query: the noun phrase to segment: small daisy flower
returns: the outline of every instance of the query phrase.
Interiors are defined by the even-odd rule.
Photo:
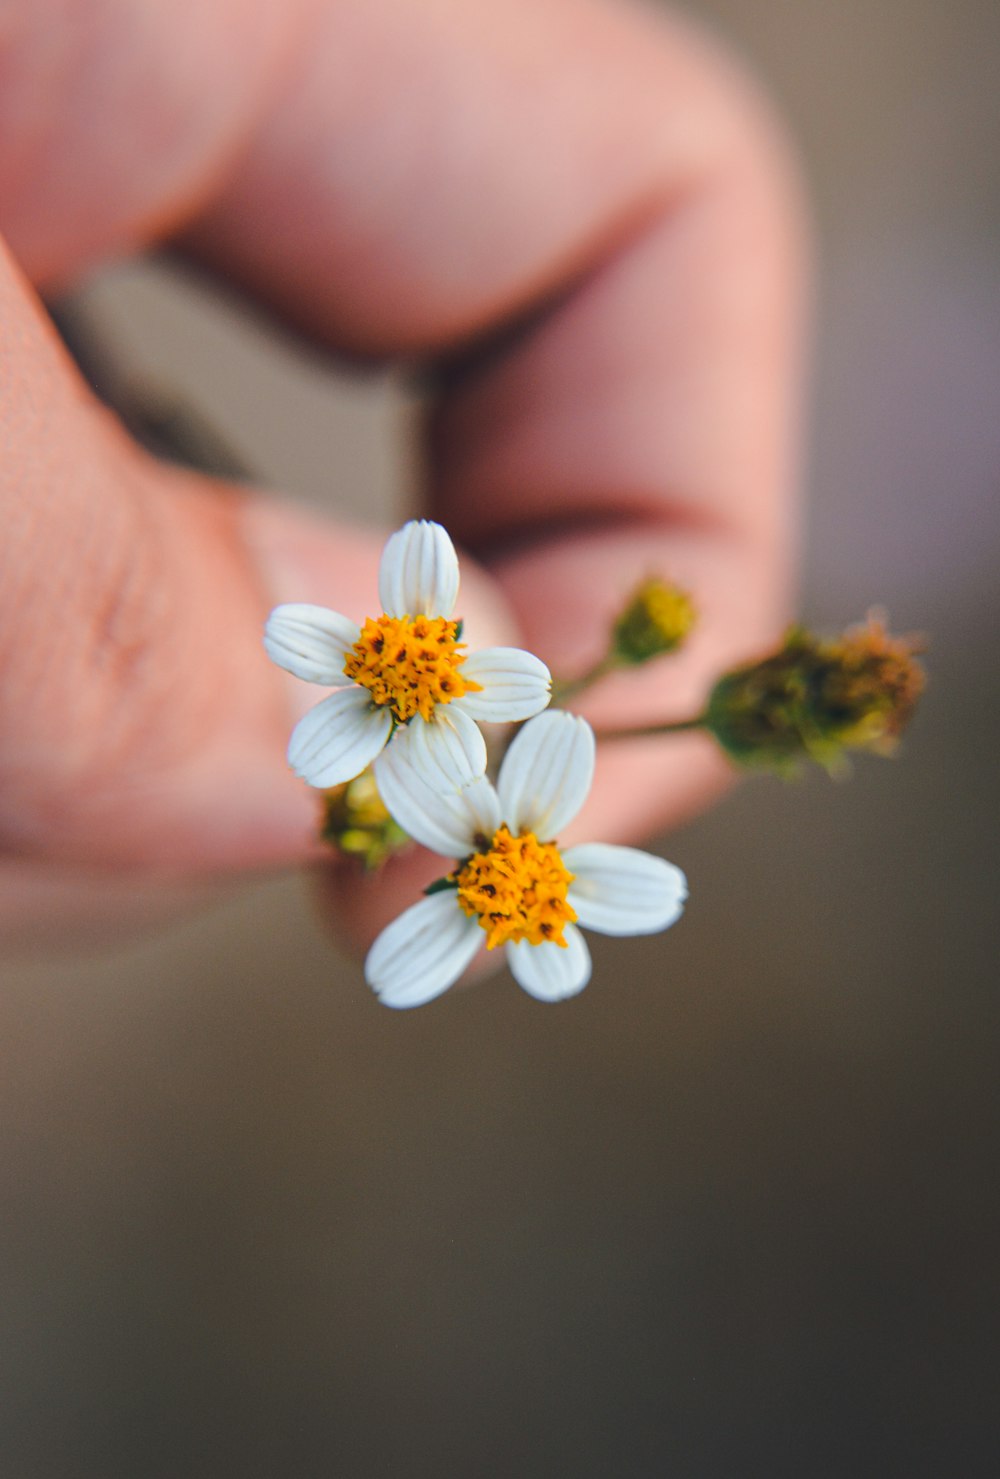
[[[466,654],[459,621],[451,619],[459,587],[459,565],[451,539],[441,525],[422,520],[409,522],[389,538],[382,554],[378,585],[382,613],[359,624],[334,611],[308,603],[277,606],[268,619],[264,642],[271,660],[297,677],[337,690],[314,707],[293,730],[288,751],[289,764],[300,777],[315,787],[328,788],[351,781],[387,749],[404,750],[411,764],[432,786],[451,789],[486,771],[486,749],[478,722],[517,722],[538,714],[549,703],[551,680],[547,667],[529,652],[501,646]]]
[[[666,929],[679,918],[687,892],[684,874],[669,862],[636,849],[597,843],[561,849],[553,839],[578,813],[591,787],[595,755],[594,733],[585,720],[562,711],[548,711],[526,724],[509,747],[495,786],[484,776],[445,796],[433,793],[403,754],[387,754],[379,784],[385,802],[401,826],[421,844],[458,861],[453,871],[381,932],[371,948],[365,964],[366,979],[384,1004],[398,1009],[420,1005],[441,994],[459,978],[481,947],[504,948],[511,973],[526,992],[544,1002],[575,996],[588,983],[591,957],[578,925],[610,935],[646,934]]]

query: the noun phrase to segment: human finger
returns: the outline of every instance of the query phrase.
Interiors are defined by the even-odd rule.
[[[646,672],[610,680],[583,707],[615,728],[696,714],[716,673],[773,641],[789,617],[794,559],[805,293],[805,232],[794,162],[769,109],[741,72],[686,27],[621,7],[440,5],[430,11],[385,3],[369,8],[345,29],[331,11],[330,46],[317,45],[285,102],[188,238],[193,247],[307,328],[357,352],[434,361],[437,388],[428,418],[426,487],[431,506],[501,581],[518,613],[526,643],[566,676],[585,669],[599,656],[615,609],[642,575],[659,570],[692,591],[701,622],[683,655]],[[730,770],[706,740],[691,738],[603,745],[594,794],[580,825],[607,839],[630,840],[689,815],[726,782]],[[392,895],[343,878],[334,887],[353,890],[347,913],[369,933]],[[345,69],[378,51],[374,96],[348,83]],[[295,222],[294,245],[282,247],[282,222]],[[249,230],[263,200],[264,230]]]
[[[801,316],[801,229],[788,153],[754,88],[685,26],[627,8],[560,0],[543,5],[374,0],[363,8],[335,3],[295,10],[283,81],[260,104],[244,139],[192,208],[186,245],[316,336],[357,353],[435,361],[445,368],[429,441],[429,497],[448,523],[497,571],[514,598],[531,643],[557,668],[570,669],[596,649],[617,584],[657,562],[693,583],[703,614],[702,635],[672,672],[671,701],[704,688],[715,663],[774,635],[787,601]],[[674,751],[644,744],[638,760],[607,750],[594,802],[609,824],[627,829],[676,816],[718,778],[714,760],[683,742]],[[641,716],[663,695],[651,675],[618,690],[616,717]]]

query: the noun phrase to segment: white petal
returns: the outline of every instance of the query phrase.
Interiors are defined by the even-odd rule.
[[[502,821],[499,799],[495,788],[488,778],[483,776],[465,786],[457,795],[472,825],[476,845],[480,847],[481,841],[491,842]]]
[[[393,746],[397,754],[414,767],[426,782],[438,791],[458,790],[486,773],[487,755],[485,740],[473,719],[450,704],[437,706],[429,722],[417,715],[394,735]]]
[[[365,963],[365,977],[384,1005],[399,1008],[418,1006],[441,994],[456,981],[486,939],[476,917],[466,917],[458,904],[455,893],[449,890],[426,898],[408,909],[382,931],[371,947]]]
[[[563,711],[550,710],[529,721],[514,739],[503,761],[498,779],[498,789],[504,822],[515,832],[530,830],[542,841],[553,840],[577,813],[587,797],[592,783],[595,759],[594,731],[584,719]]]
[[[500,647],[481,650],[470,655],[460,669],[460,676],[480,684],[481,692],[469,692],[453,701],[475,720],[495,722],[515,722],[529,718],[547,708],[551,694],[551,675],[545,664],[531,653],[517,648]]]
[[[347,782],[361,773],[383,749],[391,731],[391,717],[388,708],[373,708],[366,690],[354,686],[334,692],[315,706],[293,730],[288,750],[288,761],[297,774],[314,787],[328,787]]]
[[[339,613],[317,605],[299,603],[280,605],[271,612],[265,627],[264,646],[272,661],[301,679],[331,687],[343,686],[352,681],[344,673],[345,657],[361,634],[358,625]]]
[[[383,613],[395,617],[425,615],[451,617],[460,583],[458,560],[452,541],[442,526],[430,521],[420,520],[409,522],[389,538],[383,551],[379,573],[379,592]]]
[[[376,783],[385,805],[402,828],[419,843],[450,859],[464,858],[477,849],[477,835],[484,834],[491,838],[499,825],[499,805],[492,784],[483,776],[460,790],[442,792],[431,786],[407,759],[398,731],[375,764]]]
[[[536,946],[524,941],[505,946],[509,967],[519,985],[529,994],[539,1000],[549,1002],[565,999],[579,993],[591,978],[591,960],[589,950],[579,930],[569,923],[564,927],[565,949],[550,941]]]
[[[686,879],[681,870],[665,860],[640,850],[607,844],[591,843],[570,848],[561,854],[565,865],[575,877],[567,895],[581,925],[609,935],[632,935],[653,933],[668,928],[680,917],[687,894]]]

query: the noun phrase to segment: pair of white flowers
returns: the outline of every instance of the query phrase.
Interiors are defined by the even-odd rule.
[[[543,662],[518,648],[497,647],[466,654],[453,613],[459,585],[458,559],[446,530],[430,521],[412,521],[389,537],[379,570],[380,616],[359,624],[321,606],[298,604],[278,606],[268,619],[264,644],[272,660],[299,678],[336,689],[299,721],[287,751],[292,769],[311,785],[325,788],[348,782],[371,764],[382,800],[399,825],[418,842],[456,862],[451,872],[383,931],[368,953],[365,976],[383,1003],[398,1008],[420,1005],[445,991],[459,978],[481,946],[504,947],[511,972],[525,991],[543,1001],[559,1000],[581,991],[591,975],[590,953],[576,924],[611,935],[652,933],[670,926],[681,913],[687,887],[679,868],[636,849],[596,843],[560,850],[554,839],[580,810],[592,784],[595,754],[594,734],[584,719],[547,708],[552,680]],[[495,788],[486,776],[487,750],[478,722],[524,722],[502,762]]]

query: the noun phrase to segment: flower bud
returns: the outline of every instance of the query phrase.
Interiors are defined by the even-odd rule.
[[[821,639],[802,628],[792,628],[778,652],[723,675],[711,692],[704,723],[735,762],[786,774],[793,773],[803,761],[812,759],[833,773],[844,768],[846,750],[857,749],[884,755],[892,754],[925,686],[925,672],[914,656],[923,645],[912,637],[891,637],[878,614],[871,613],[866,625],[851,628],[836,640]]]
[[[409,843],[409,837],[390,815],[381,798],[372,772],[369,768],[348,783],[323,791],[323,816],[319,836],[339,853],[359,858],[368,870],[376,870],[391,856]]]
[[[651,577],[639,585],[614,624],[612,639],[612,650],[615,658],[620,664],[639,665],[657,656],[673,651],[680,646],[696,621],[695,607],[688,594],[678,587],[657,577]]]

